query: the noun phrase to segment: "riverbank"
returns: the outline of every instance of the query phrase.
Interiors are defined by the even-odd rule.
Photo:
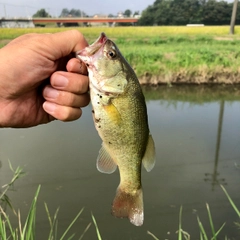
[[[236,85],[240,84],[240,72],[232,72],[231,70],[223,69],[219,69],[215,71],[217,72],[211,72],[206,69],[205,71],[201,71],[192,73],[188,73],[187,71],[184,71],[162,75],[155,76],[150,73],[146,72],[145,75],[139,77],[139,81],[141,85],[150,85],[154,86],[159,85],[180,85],[184,84],[205,85],[217,85],[221,84],[228,85]]]
[[[141,87],[145,96],[146,101],[155,101],[153,100],[166,101],[174,104],[177,102],[187,102],[191,104],[197,104],[201,105],[201,104],[214,102],[225,101],[229,102],[240,101],[240,88],[235,85],[222,85],[224,84],[208,85],[204,84],[200,85],[184,84],[179,85],[172,85],[171,87],[168,85],[162,85],[152,86],[146,85]]]
[[[76,28],[83,33],[87,40],[91,43],[104,31],[110,39],[114,40],[122,53],[136,72],[141,84],[147,85],[170,84],[240,84],[240,52],[239,48],[240,42],[240,26],[235,27],[235,36],[229,36],[229,26],[193,27],[178,27],[122,27],[110,28],[106,27]],[[63,31],[67,28],[38,28],[36,29],[0,29],[0,47],[6,44],[9,40],[26,33],[33,32],[43,33]]]

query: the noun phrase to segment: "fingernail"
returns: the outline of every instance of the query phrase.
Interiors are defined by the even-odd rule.
[[[46,87],[44,90],[44,97],[48,98],[49,99],[56,99],[58,97],[59,93],[58,91],[50,87]]]
[[[49,102],[44,102],[43,107],[44,109],[47,113],[52,114],[54,113],[56,108],[56,104]]]
[[[53,86],[58,87],[66,87],[68,84],[68,79],[65,77],[61,75],[60,75],[56,77],[55,78],[53,84]]]

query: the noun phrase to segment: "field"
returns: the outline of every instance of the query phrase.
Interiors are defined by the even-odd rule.
[[[229,35],[229,26],[184,27],[118,27],[112,28],[106,27],[76,28],[84,34],[89,43],[93,42],[103,30],[107,36],[115,41],[123,54],[135,70],[142,84],[154,84],[165,83],[169,84],[176,83],[220,83],[231,84],[240,82],[240,51],[238,47],[240,44],[240,26],[235,27],[235,36]],[[4,45],[10,40],[24,34],[33,32],[42,33],[52,33],[66,30],[66,28],[36,28],[34,29],[0,29],[0,47]]]

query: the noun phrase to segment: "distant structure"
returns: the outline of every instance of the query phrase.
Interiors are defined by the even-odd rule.
[[[97,14],[92,17],[97,20],[98,19],[106,19],[109,17],[107,15]],[[94,26],[99,26],[103,24],[102,22],[92,22],[91,25]]]
[[[110,26],[114,26],[115,24],[120,22],[129,23],[135,24],[138,20],[140,18],[134,17],[112,17],[100,16],[96,15],[96,16],[92,18],[88,17],[80,18],[73,17],[75,18],[66,17],[68,18],[42,18],[22,19],[8,19],[4,18],[0,19],[0,27],[5,28],[32,28],[38,26],[44,27],[46,22],[47,23],[55,23],[59,25],[60,26],[65,23],[82,23],[87,26],[98,23],[104,23],[109,25]]]
[[[3,18],[1,19],[0,20],[0,27],[3,28],[34,28],[35,26],[32,20],[33,19],[7,19]]]

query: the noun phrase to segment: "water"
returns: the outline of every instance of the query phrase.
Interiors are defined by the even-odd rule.
[[[143,169],[142,179],[144,192],[145,220],[143,227],[136,227],[132,225],[125,219],[117,219],[111,216],[110,211],[112,201],[119,182],[119,174],[106,175],[98,172],[95,165],[97,155],[100,148],[101,142],[93,125],[90,106],[85,108],[81,119],[70,123],[54,122],[49,124],[27,129],[0,129],[0,185],[7,183],[11,178],[12,174],[8,165],[8,159],[14,168],[22,166],[27,175],[16,182],[14,190],[8,193],[13,205],[21,210],[22,218],[26,216],[37,187],[41,183],[41,190],[38,201],[37,210],[37,239],[46,239],[49,232],[49,224],[43,202],[46,202],[52,216],[59,206],[58,227],[60,234],[64,231],[83,206],[84,212],[74,226],[71,233],[76,232],[78,239],[85,228],[91,220],[91,212],[95,215],[103,239],[153,239],[146,231],[152,232],[160,239],[177,239],[178,221],[180,206],[183,206],[182,226],[184,230],[190,234],[192,239],[199,239],[199,229],[197,225],[197,216],[199,216],[210,238],[211,232],[205,203],[209,203],[216,230],[226,221],[226,224],[219,239],[224,239],[225,234],[231,239],[239,239],[240,232],[233,222],[239,220],[219,185],[223,184],[232,198],[239,208],[240,196],[239,186],[240,174],[240,96],[238,89],[190,87],[175,87],[171,88],[161,87],[157,89],[145,89],[149,118],[150,128],[156,144],[157,160],[155,168],[149,174]],[[93,224],[85,235],[84,239],[98,239]],[[9,214],[14,218],[9,209]]]

